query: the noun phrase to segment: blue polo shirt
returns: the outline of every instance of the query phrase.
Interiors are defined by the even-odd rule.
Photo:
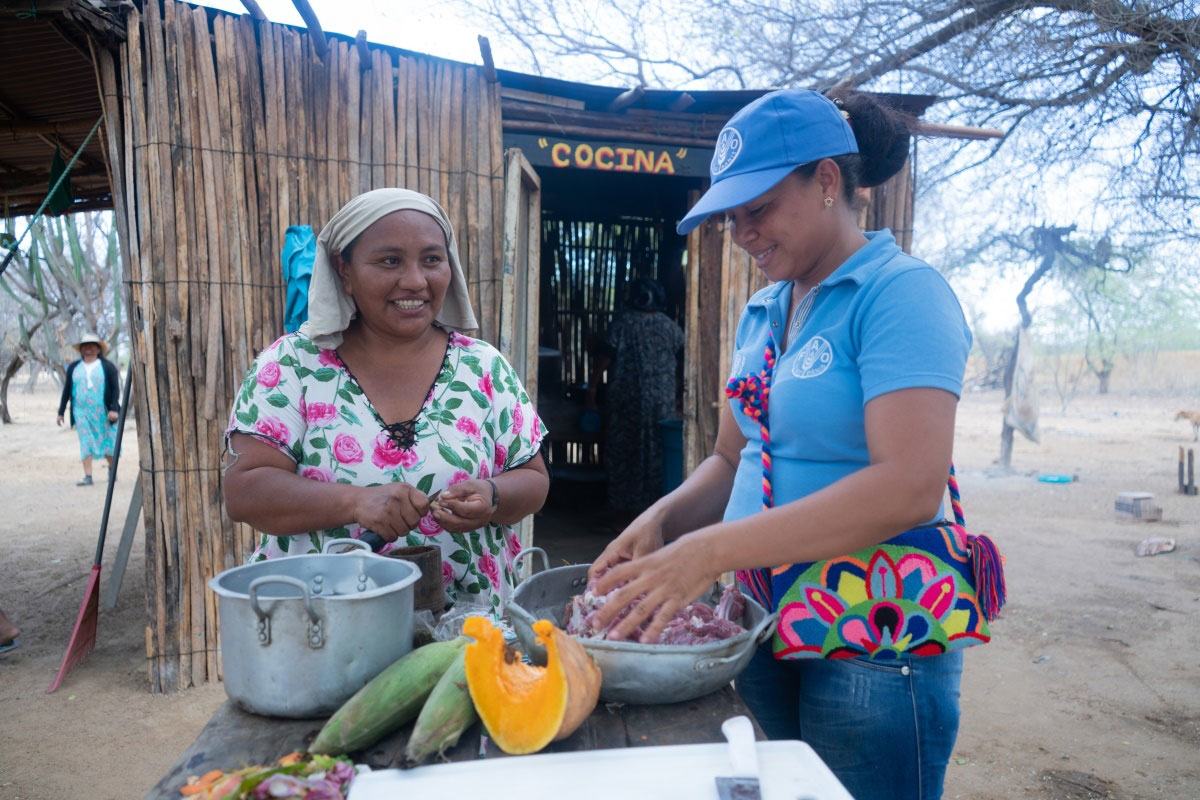
[[[764,368],[764,351],[770,334],[776,340],[777,362],[771,385],[769,410],[775,506],[779,506],[813,493],[870,464],[863,417],[866,404],[881,394],[911,388],[937,388],[959,395],[972,338],[955,294],[939,272],[901,250],[888,230],[867,233],[868,242],[819,285],[810,313],[782,356],[792,282],[779,282],[756,293],[744,309],[736,335],[731,375],[755,374]],[[743,414],[739,400],[731,400],[735,419],[748,443],[742,451],[725,520],[740,519],[762,510],[761,432],[757,423]]]

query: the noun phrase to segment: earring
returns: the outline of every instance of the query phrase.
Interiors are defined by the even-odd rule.
[[[832,197],[826,196],[823,201],[826,209],[832,208],[834,201]]]

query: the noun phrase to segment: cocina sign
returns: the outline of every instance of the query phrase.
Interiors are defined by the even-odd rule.
[[[623,173],[675,176],[692,176],[707,177],[712,154],[712,149],[669,146],[656,146],[637,143],[597,140],[579,140],[523,134],[507,133],[504,138],[505,147],[520,147],[532,164],[561,169],[571,168]]]

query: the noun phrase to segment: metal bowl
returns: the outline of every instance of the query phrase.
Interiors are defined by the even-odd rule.
[[[682,702],[716,691],[726,685],[747,666],[756,648],[773,634],[777,618],[748,596],[742,623],[748,630],[730,639],[696,645],[647,644],[576,637],[597,663],[603,675],[601,699],[607,702],[654,704]],[[561,628],[567,601],[585,589],[589,564],[549,568],[547,555],[539,548],[528,548],[518,555],[517,560],[532,552],[541,553],[544,569],[520,583],[506,605],[506,611],[520,642],[533,661],[545,664],[545,651],[537,642],[531,626],[536,619],[549,619]],[[703,600],[716,605],[721,587],[715,586]]]

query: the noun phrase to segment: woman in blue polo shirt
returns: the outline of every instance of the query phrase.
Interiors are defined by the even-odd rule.
[[[731,401],[723,406],[715,450],[680,487],[643,513],[605,550],[593,568],[601,591],[618,590],[601,613],[603,623],[630,609],[611,635],[625,638],[647,624],[641,639],[652,641],[677,610],[704,591],[722,573],[736,570],[745,588],[772,605],[770,567],[844,557],[938,518],[950,462],[956,409],[971,338],[955,294],[936,270],[901,251],[888,230],[864,234],[857,225],[856,190],[882,183],[904,166],[910,139],[904,120],[863,94],[851,93],[834,101],[804,89],[767,94],[738,112],[720,134],[712,164],[712,186],[678,226],[681,235],[722,211],[736,241],[773,283],[753,296],[741,314],[731,372]],[[961,652],[911,648],[885,630],[887,658],[797,658],[804,645],[766,644],[735,684],[770,738],[802,738],[816,750],[858,800],[940,797],[944,773],[957,734]],[[768,379],[769,414],[761,414],[761,387]]]

